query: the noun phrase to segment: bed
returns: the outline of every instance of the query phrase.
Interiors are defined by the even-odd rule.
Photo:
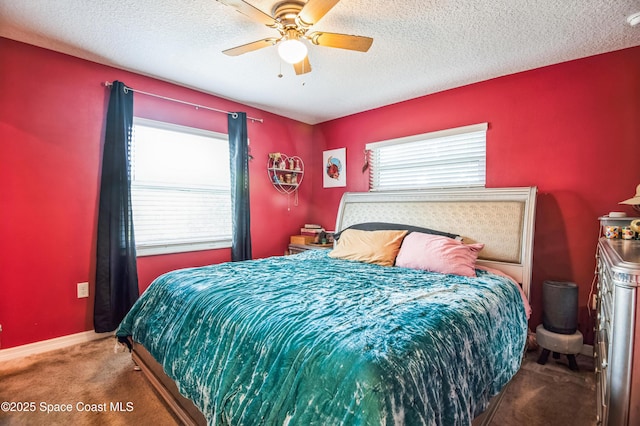
[[[131,345],[134,360],[183,424],[279,425],[468,424],[484,411],[519,369],[527,338],[528,298],[531,274],[536,187],[344,194],[337,215],[336,230],[348,229],[333,251],[313,250],[293,255],[178,270],[158,277],[136,303],[115,334]],[[409,236],[458,244],[475,248],[471,276],[393,265],[406,257]],[[391,266],[339,256],[352,238],[384,235],[399,242]],[[399,229],[360,230],[360,224],[381,223],[433,229],[462,237],[462,243],[452,238]]]

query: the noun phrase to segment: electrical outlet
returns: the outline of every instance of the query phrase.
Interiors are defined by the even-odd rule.
[[[77,297],[80,298],[85,298],[89,297],[89,284],[88,282],[84,282],[82,283],[78,283],[77,286]]]

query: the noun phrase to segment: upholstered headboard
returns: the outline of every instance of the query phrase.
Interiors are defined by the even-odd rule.
[[[338,212],[335,230],[339,231],[353,224],[368,222],[384,222],[397,223],[434,229],[460,235],[465,243],[480,242],[486,245],[479,255],[478,264],[498,269],[508,274],[521,283],[528,298],[531,279],[535,209],[537,187],[523,187],[521,188],[492,188],[381,192],[345,193],[342,198]]]

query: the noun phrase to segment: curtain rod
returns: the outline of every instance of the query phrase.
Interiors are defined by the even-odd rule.
[[[228,114],[232,114],[234,118],[237,118],[237,113],[218,109],[197,104],[172,98],[167,97],[143,91],[126,86],[125,87],[125,91],[128,90],[145,95],[158,98],[191,106],[195,107],[197,109],[201,108],[212,111],[217,112]],[[246,117],[253,122],[258,122],[263,123],[263,119],[250,117]],[[106,87],[112,87],[112,82],[108,81],[101,83]]]

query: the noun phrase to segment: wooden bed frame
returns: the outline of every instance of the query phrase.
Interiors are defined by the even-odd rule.
[[[486,247],[480,252],[478,263],[507,273],[520,282],[528,299],[530,293],[536,196],[536,187],[517,188],[428,190],[423,191],[389,192],[345,193],[342,198],[336,220],[336,232],[356,223],[373,222],[398,223],[434,229],[460,235],[465,243],[482,242]],[[133,360],[179,421],[185,425],[207,425],[205,417],[191,401],[180,394],[175,384],[164,372],[161,366],[142,345],[131,340]],[[508,384],[494,397],[488,409],[473,421],[473,426],[489,424]]]

